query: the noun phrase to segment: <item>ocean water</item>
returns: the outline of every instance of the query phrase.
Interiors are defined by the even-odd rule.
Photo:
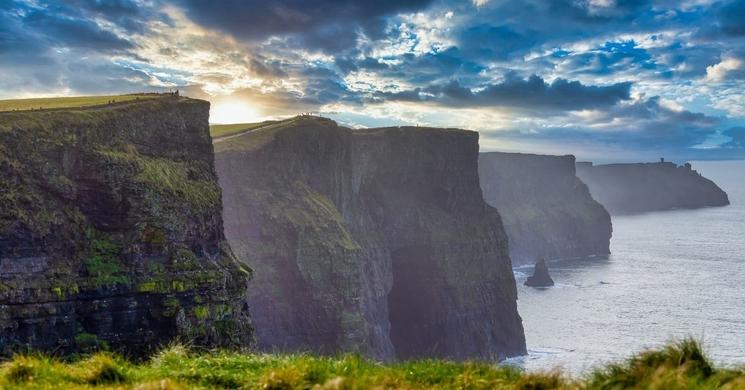
[[[745,161],[730,162],[693,162],[694,168],[714,181],[729,194],[731,205],[727,207],[659,212],[613,218],[614,230],[610,257],[556,262],[549,265],[556,286],[548,289],[534,289],[522,285],[532,268],[517,268],[515,273],[518,284],[518,307],[524,323],[529,355],[511,361],[530,370],[546,370],[560,368],[577,376],[605,362],[622,360],[637,352],[691,335],[702,341],[706,352],[720,365],[745,366]]]

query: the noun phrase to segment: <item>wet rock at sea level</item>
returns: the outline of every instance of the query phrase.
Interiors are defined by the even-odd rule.
[[[535,265],[534,274],[527,279],[524,285],[532,287],[549,287],[554,285],[554,282],[550,276],[548,267],[545,260],[541,258]]]

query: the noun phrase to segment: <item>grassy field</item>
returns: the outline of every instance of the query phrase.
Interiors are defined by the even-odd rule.
[[[135,100],[156,98],[163,95],[151,94],[134,94],[132,95],[87,96],[22,99],[0,100],[0,111],[26,110],[67,108],[93,106],[107,104],[111,102],[123,102]]]
[[[216,138],[228,136],[236,134],[253,129],[275,123],[278,121],[263,121],[265,122],[251,123],[232,124],[216,125],[210,125],[210,133],[213,138]]]
[[[514,368],[500,367],[485,363],[457,363],[438,360],[429,360],[390,364],[380,364],[353,356],[326,358],[303,355],[248,354],[225,352],[192,352],[180,345],[163,350],[144,363],[135,364],[111,354],[101,353],[66,362],[40,355],[20,355],[0,365],[0,389],[45,389],[54,388],[77,389],[106,388],[137,389],[353,389],[583,389],[745,389],[745,371],[715,369],[694,341],[685,341],[659,350],[646,352],[618,364],[606,366],[581,378],[570,378],[558,372],[546,373],[524,373]]]

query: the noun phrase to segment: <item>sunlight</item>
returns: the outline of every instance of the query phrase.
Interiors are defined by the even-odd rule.
[[[260,121],[260,117],[256,109],[248,103],[243,101],[232,100],[230,101],[226,101],[216,102],[212,104],[210,112],[210,123],[217,124],[250,123]]]

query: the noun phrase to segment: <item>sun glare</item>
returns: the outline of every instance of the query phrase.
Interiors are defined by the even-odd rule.
[[[260,120],[259,115],[256,109],[246,102],[240,101],[225,101],[221,102],[217,102],[212,104],[210,112],[210,123],[217,124],[222,124],[245,123],[256,122]]]

